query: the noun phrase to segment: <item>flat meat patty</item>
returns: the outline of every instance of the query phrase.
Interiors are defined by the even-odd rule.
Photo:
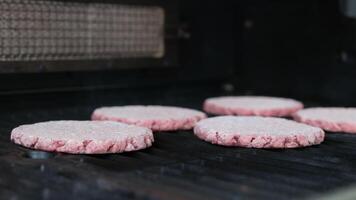
[[[83,121],[50,121],[20,126],[11,131],[11,140],[15,143],[30,148],[39,150],[77,154],[95,154],[116,153],[128,151],[133,151],[145,148],[151,146],[153,141],[154,141],[152,131],[146,128],[115,122]]]
[[[289,116],[293,113],[303,108],[303,104],[300,102],[292,99],[272,97],[254,96],[228,96],[224,97],[219,97],[211,98],[207,99],[204,103],[204,111],[212,114],[221,115],[230,115],[253,116],[273,116],[278,117]]]
[[[319,127],[327,131],[334,132],[341,132],[352,133],[356,134],[356,108],[346,108],[326,107],[322,108],[310,108],[301,110],[294,114],[293,116],[295,120],[300,122],[314,126]]]
[[[324,133],[322,129],[310,126],[290,120],[278,118],[247,116],[222,116],[220,117],[216,117],[205,119],[197,123],[194,129],[194,134],[201,139],[215,144],[227,146],[235,146],[253,148],[293,148],[304,147],[319,144],[324,140]]]
[[[99,108],[94,111],[92,115],[92,120],[105,120],[116,121],[125,123],[129,124],[133,124],[149,128],[155,131],[166,131],[183,130],[187,130],[192,129],[197,122],[202,119],[206,118],[206,115],[202,112],[190,109],[184,108],[164,106],[119,106],[117,107],[105,107]]]

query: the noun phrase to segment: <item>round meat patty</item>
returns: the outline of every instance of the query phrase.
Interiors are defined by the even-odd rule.
[[[327,131],[336,132],[356,133],[356,108],[347,108],[326,107],[322,108],[310,108],[301,110],[295,113],[293,116],[295,120],[300,122],[314,126],[319,127]]]
[[[61,152],[77,154],[93,154],[116,153],[127,151],[132,151],[142,149],[151,146],[154,140],[152,131],[146,128],[117,122],[81,121],[50,121],[20,126],[11,131],[11,140],[15,143],[29,148],[47,151]]]
[[[192,129],[197,122],[207,116],[202,112],[190,109],[184,108],[165,106],[118,106],[116,107],[105,107],[99,108],[94,111],[92,115],[92,120],[105,120],[116,121],[125,123],[129,124],[133,124],[149,128],[155,131],[166,131],[183,130],[187,130]]]
[[[303,104],[302,103],[292,99],[272,97],[254,96],[228,96],[224,97],[220,97],[210,98],[204,101],[204,111],[212,114],[221,115],[231,115],[254,116],[274,116],[276,117],[289,116],[293,113],[303,108]]]
[[[278,118],[248,116],[223,116],[219,117],[209,118],[198,122],[194,129],[194,133],[201,139],[215,144],[229,146],[236,146],[252,148],[293,148],[302,147],[319,144],[324,140],[324,133],[322,129],[310,126],[290,120]]]

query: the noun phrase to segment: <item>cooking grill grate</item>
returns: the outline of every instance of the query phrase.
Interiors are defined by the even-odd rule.
[[[229,148],[209,144],[195,138],[190,131],[156,134],[154,147],[142,151],[119,154],[90,156],[86,155],[70,155],[49,153],[47,159],[31,159],[31,151],[17,146],[9,142],[9,132],[13,127],[23,123],[31,123],[44,120],[65,119],[87,119],[93,108],[74,108],[26,112],[1,116],[0,124],[0,168],[2,172],[0,176],[0,192],[6,199],[17,198],[36,199],[46,197],[53,199],[84,198],[90,199],[103,198],[144,199],[279,199],[302,198],[330,191],[336,188],[348,185],[356,182],[356,168],[355,155],[356,136],[345,134],[328,134],[325,142],[321,145],[302,149],[276,150]]]

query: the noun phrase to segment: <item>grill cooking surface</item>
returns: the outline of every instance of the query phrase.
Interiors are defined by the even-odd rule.
[[[0,126],[1,130],[0,143],[0,199],[99,199],[201,199],[278,199],[303,198],[333,190],[356,182],[356,164],[355,160],[356,152],[356,135],[342,134],[327,134],[326,140],[322,145],[303,149],[275,150],[232,148],[217,146],[201,141],[194,136],[191,131],[185,131],[156,134],[154,146],[142,151],[119,154],[103,155],[73,155],[35,151],[23,148],[9,142],[10,132],[13,127],[21,124],[41,121],[61,119],[88,119],[93,108],[78,107],[74,108],[5,114],[1,115]]]

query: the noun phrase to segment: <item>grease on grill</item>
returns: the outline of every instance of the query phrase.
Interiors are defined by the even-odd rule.
[[[50,153],[41,151],[28,151],[26,152],[25,152],[23,156],[26,158],[35,159],[48,159],[54,157],[55,155],[54,153]]]

